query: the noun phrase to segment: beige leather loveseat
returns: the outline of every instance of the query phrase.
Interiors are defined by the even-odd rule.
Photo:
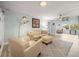
[[[13,38],[9,40],[10,49],[11,55],[11,56],[16,57],[22,57],[26,56],[27,57],[35,57],[39,55],[40,52],[41,54],[41,46],[42,42],[41,44],[42,39],[37,40],[39,41],[34,41],[30,40],[28,43],[24,43],[27,41],[22,42],[21,39],[15,38]],[[26,38],[26,40],[27,40],[27,39]]]

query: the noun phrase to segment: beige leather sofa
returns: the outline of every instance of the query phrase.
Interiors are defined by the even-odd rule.
[[[11,56],[16,57],[25,57],[23,56],[30,57],[35,57],[39,55],[40,52],[41,54],[41,47],[42,41],[41,43],[42,39],[38,40],[39,41],[35,41],[33,40],[32,42],[32,40],[27,43],[23,43],[26,41],[22,42],[20,39],[16,38],[13,38],[9,40],[9,44],[10,48]],[[28,44],[29,42],[29,46]]]
[[[28,32],[27,34],[30,38],[32,40],[37,40],[41,38],[41,31],[39,30],[33,30],[32,32]]]
[[[49,43],[52,43],[52,38],[53,40],[52,36],[48,35],[48,34],[47,30],[35,30],[31,32],[28,32],[27,34],[30,38],[31,40],[35,40],[36,41],[40,39],[41,37],[43,44],[44,42],[47,46]]]
[[[33,30],[32,32],[28,32],[27,35],[31,38],[29,39],[37,40],[41,38],[43,36],[48,35],[48,32],[46,30],[42,30],[36,29],[38,30]]]

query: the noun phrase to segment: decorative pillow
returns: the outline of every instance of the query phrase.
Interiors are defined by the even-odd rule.
[[[38,39],[41,38],[41,35],[34,35],[34,39]]]

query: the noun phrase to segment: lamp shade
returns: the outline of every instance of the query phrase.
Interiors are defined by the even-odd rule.
[[[24,15],[21,19],[21,23],[24,24],[28,22],[29,22],[27,17],[25,16]]]

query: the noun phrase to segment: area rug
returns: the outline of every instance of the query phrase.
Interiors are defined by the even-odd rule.
[[[69,54],[68,53],[70,50],[73,43],[71,42],[65,41],[58,39],[54,40],[53,40],[51,44],[48,45],[42,44],[41,54],[40,57],[65,57]],[[8,54],[10,54],[7,49],[7,52],[4,51],[2,55],[2,57],[10,57],[12,56]],[[5,50],[5,48],[3,49]]]
[[[53,40],[53,42],[51,44],[47,45],[43,44],[42,46],[41,53],[40,57],[65,57],[69,54],[68,53],[70,50],[73,43],[72,42],[64,41],[59,39],[57,40]]]

